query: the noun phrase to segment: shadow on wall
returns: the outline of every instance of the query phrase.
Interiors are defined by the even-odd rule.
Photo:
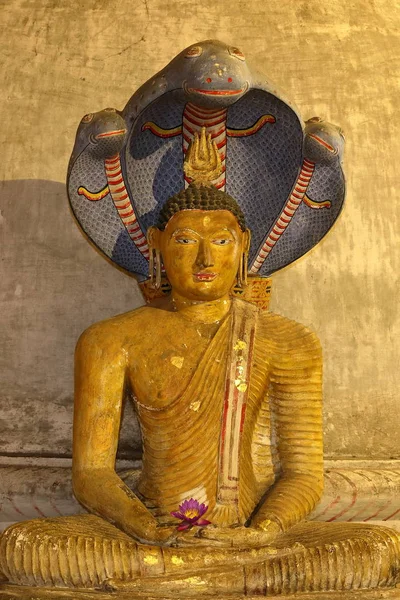
[[[75,223],[70,212],[64,183],[41,180],[18,180],[0,182],[1,291],[0,296],[0,326],[2,333],[0,360],[0,455],[71,456],[73,397],[73,353],[78,336],[92,323],[135,308],[143,302],[134,280],[111,266],[96,250],[89,245]],[[121,435],[120,454],[126,456],[140,449],[140,433],[131,408],[126,409]]]

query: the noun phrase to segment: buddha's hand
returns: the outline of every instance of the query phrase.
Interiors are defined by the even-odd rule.
[[[176,541],[176,527],[169,527],[159,524],[153,517],[144,523],[142,522],[139,526],[136,522],[134,531],[132,533],[133,537],[142,544],[165,545],[170,545]]]
[[[208,541],[209,544],[215,543],[229,547],[260,547],[270,545],[281,532],[281,528],[276,522],[268,520],[261,523],[256,527],[252,526],[248,527],[241,526],[237,527],[216,527],[208,526],[199,530],[197,536],[204,542]]]

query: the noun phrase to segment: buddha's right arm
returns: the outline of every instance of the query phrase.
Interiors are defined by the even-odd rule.
[[[76,349],[75,358],[75,387],[73,453],[73,486],[76,497],[87,509],[113,523],[140,541],[157,542],[162,532],[158,529],[156,520],[142,503],[115,473],[115,464],[127,367],[127,355],[120,341],[118,324],[112,321],[94,325],[81,336]]]

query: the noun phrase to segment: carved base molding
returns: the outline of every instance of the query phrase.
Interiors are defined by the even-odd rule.
[[[346,521],[357,522],[378,522],[396,528],[400,528],[400,461],[371,461],[325,461],[325,489],[323,499],[309,519],[330,522]],[[71,459],[10,458],[0,457],[0,531],[13,522],[40,517],[66,516],[86,512],[73,497],[71,479]],[[140,465],[139,461],[134,462],[122,461],[117,466],[117,470],[128,485],[134,479]]]
[[[117,600],[155,600],[146,595],[142,595],[130,592],[108,593],[97,591],[78,590],[72,591],[57,589],[46,589],[23,587],[19,587],[8,585],[0,585],[0,600]],[[278,596],[279,600],[396,600],[400,600],[400,589],[393,589],[389,590],[371,590],[369,591],[361,590],[350,592],[341,591],[339,592],[327,592],[325,593],[317,592],[309,594],[296,594],[288,596]],[[225,596],[218,595],[218,600],[259,600],[260,596]],[[200,600],[200,598],[195,596],[187,596],[185,600]],[[161,597],[156,600],[164,600]],[[165,600],[170,600],[170,598],[165,598]],[[180,600],[184,600],[183,596]]]

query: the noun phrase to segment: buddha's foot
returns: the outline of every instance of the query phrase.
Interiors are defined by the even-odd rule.
[[[126,593],[167,597],[179,595],[184,591],[184,596],[232,595],[236,596],[249,595],[279,596],[285,594],[366,589],[380,589],[394,587],[399,580],[400,566],[400,535],[390,529],[357,524],[306,523],[295,527],[288,533],[280,537],[274,547],[245,550],[205,547],[176,548],[140,545],[110,524],[90,514],[73,517],[31,521],[14,525],[5,532],[0,540],[0,569],[8,582],[21,585],[60,588],[96,588],[105,593]]]

